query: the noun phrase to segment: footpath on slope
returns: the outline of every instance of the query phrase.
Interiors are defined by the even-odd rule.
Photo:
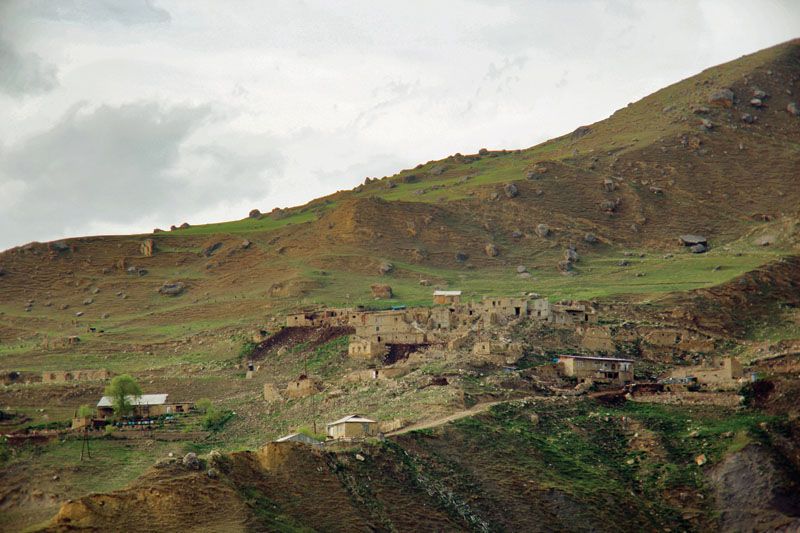
[[[477,404],[471,408],[455,412],[447,416],[431,420],[419,422],[395,431],[388,432],[385,436],[393,436],[403,434],[412,431],[427,429],[439,426],[463,418],[475,415],[486,411],[493,406],[512,400],[501,400],[503,401],[486,402]]]

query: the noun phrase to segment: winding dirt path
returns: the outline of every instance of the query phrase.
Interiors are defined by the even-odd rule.
[[[386,436],[391,436],[403,434],[411,431],[420,430],[436,427],[459,419],[475,415],[485,411],[494,406],[511,400],[504,400],[500,401],[479,403],[468,409],[459,411],[444,417],[426,421],[419,422],[403,428],[387,433]]]

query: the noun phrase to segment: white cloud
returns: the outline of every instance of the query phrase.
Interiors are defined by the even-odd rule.
[[[0,247],[72,233],[147,230],[185,219],[195,223],[243,217],[249,209],[292,205],[436,158],[480,148],[520,148],[603,118],[629,102],[702,69],[796,36],[800,21],[798,2],[727,0],[667,1],[445,0],[438,2],[413,1],[389,6],[365,0],[332,3],[315,0],[301,2],[137,0],[9,0],[0,4],[0,35],[15,49],[36,58],[22,63],[42,75],[16,98],[0,98],[0,185],[4,188],[0,216]],[[29,216],[29,205],[48,208],[49,218]],[[94,203],[74,191],[106,191]],[[86,143],[103,145],[102,155],[86,150]],[[128,134],[136,152],[122,150]],[[134,176],[145,181],[133,191]],[[73,156],[79,147],[87,157]]]

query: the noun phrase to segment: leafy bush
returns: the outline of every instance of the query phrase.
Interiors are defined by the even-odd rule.
[[[86,404],[84,404],[79,407],[77,411],[77,416],[80,417],[90,417],[94,415],[94,409],[90,406]]]
[[[208,409],[202,419],[202,427],[207,430],[216,432],[221,430],[229,420],[233,418],[234,414],[232,411],[220,409],[212,405]]]
[[[202,398],[195,403],[195,407],[199,412],[204,414],[208,412],[208,411],[214,407],[210,399],[206,398]]]

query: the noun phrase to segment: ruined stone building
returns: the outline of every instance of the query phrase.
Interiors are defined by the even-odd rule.
[[[737,386],[739,381],[744,375],[742,364],[734,357],[726,357],[724,358],[715,358],[701,365],[674,368],[669,374],[669,378],[676,379],[685,379],[694,378],[701,384],[721,388],[733,388]]]
[[[621,385],[633,382],[633,360],[627,359],[566,355],[560,355],[558,359],[558,371],[564,376],[577,378],[579,382],[595,382]]]

